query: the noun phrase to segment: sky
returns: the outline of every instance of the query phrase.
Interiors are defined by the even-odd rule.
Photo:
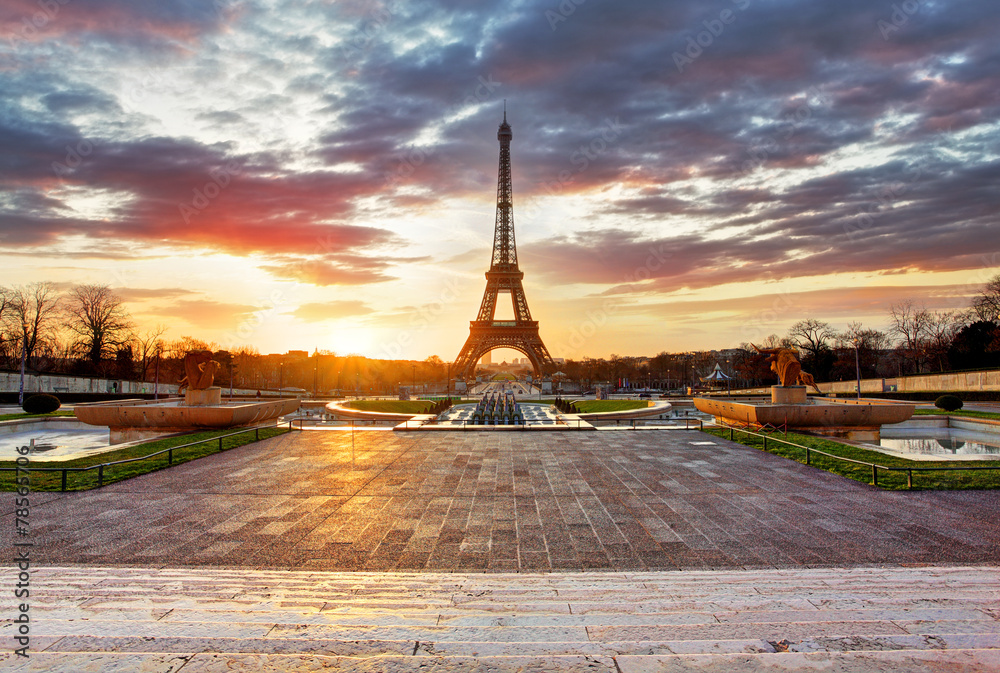
[[[514,222],[528,305],[552,356],[573,358],[726,348],[766,338],[805,318],[885,328],[890,304],[908,299],[934,310],[959,310],[1000,267],[998,216],[1000,194],[1000,3],[993,1],[752,0],[682,1],[563,0],[531,1],[5,0],[0,6],[0,286],[47,280],[64,289],[82,283],[110,285],[125,299],[139,327],[168,326],[167,338],[192,336],[232,348],[251,344],[264,353],[317,349],[387,358],[456,358],[481,302],[493,239],[498,153],[496,130],[505,110],[512,129]]]

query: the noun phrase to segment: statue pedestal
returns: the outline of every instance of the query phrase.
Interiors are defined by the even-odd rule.
[[[776,385],[771,387],[771,400],[772,404],[806,404],[808,403],[806,386],[784,386]]]
[[[185,406],[212,406],[221,404],[222,387],[213,386],[205,389],[185,389]]]

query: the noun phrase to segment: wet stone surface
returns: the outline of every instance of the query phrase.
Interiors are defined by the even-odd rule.
[[[714,569],[928,563],[995,563],[1000,556],[1000,493],[981,491],[941,492],[886,492],[694,431],[569,433],[399,433],[372,431],[355,433],[343,432],[295,432],[93,491],[67,494],[40,494],[31,507],[34,564],[73,563],[334,570],[534,571]],[[12,526],[0,529],[0,542],[11,543]]]

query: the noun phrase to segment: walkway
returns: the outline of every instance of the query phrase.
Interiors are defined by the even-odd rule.
[[[138,564],[158,566],[199,565],[312,570],[438,570],[457,571],[657,570],[923,563],[993,563],[1000,559],[1000,492],[886,492],[694,431],[590,433],[397,433],[372,431],[355,433],[353,462],[350,431],[295,432],[90,492],[32,495],[31,521],[38,563]],[[0,527],[0,541],[10,543],[13,525]]]
[[[594,671],[620,673],[675,671],[788,671],[810,666],[845,671],[992,671],[1000,669],[1000,492],[884,492],[694,431],[587,433],[354,433],[344,431],[292,433],[91,492],[32,495],[32,658],[25,660],[0,652],[4,670],[146,671],[196,673],[227,670],[476,671]],[[10,644],[13,594],[6,592],[0,634]],[[7,495],[0,543],[12,543],[12,494]],[[14,585],[13,565],[3,569],[6,586]]]

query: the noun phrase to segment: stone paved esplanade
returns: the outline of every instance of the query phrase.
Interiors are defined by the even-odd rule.
[[[697,673],[823,671],[933,673],[1000,670],[1000,492],[884,492],[694,431],[523,433],[356,433],[353,461],[349,432],[292,433],[87,493],[32,495],[31,658],[15,657],[12,644],[0,652],[0,669],[15,671],[210,673],[226,671],[502,672]],[[12,593],[4,590],[0,637],[14,633]],[[0,541],[10,550],[13,506],[5,505],[9,525],[0,527]],[[2,574],[10,588],[18,571],[7,563]]]
[[[33,495],[32,520],[38,563],[66,563],[235,566],[270,569],[492,571],[607,570],[663,570],[889,563],[994,563],[1000,560],[1000,492],[886,492],[693,431],[556,433],[400,433],[356,432],[353,464],[349,432],[296,432],[89,492]],[[0,539],[9,544],[13,526],[0,528]]]

